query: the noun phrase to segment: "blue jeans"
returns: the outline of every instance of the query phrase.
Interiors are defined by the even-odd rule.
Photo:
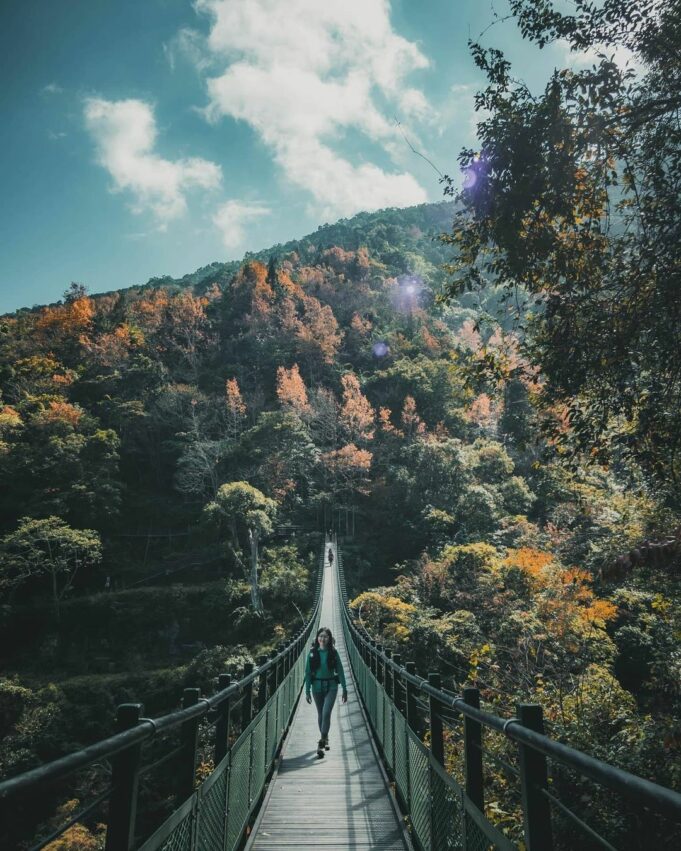
[[[329,732],[331,714],[338,692],[338,687],[335,683],[334,686],[320,693],[312,692],[312,696],[317,707],[318,713],[318,721],[321,737],[327,737]]]

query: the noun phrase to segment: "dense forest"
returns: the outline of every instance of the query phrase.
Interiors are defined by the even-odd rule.
[[[606,40],[635,46],[650,68],[644,87],[606,58],[585,72],[557,72],[540,97],[515,82],[502,53],[473,46],[474,59],[490,80],[477,105],[487,114],[479,126],[480,150],[463,152],[464,189],[453,202],[360,214],[234,263],[215,263],[181,279],[153,278],[146,285],[94,296],[74,282],[57,304],[18,311],[0,318],[0,776],[10,776],[111,733],[116,703],[138,698],[149,714],[175,707],[183,684],[211,689],[218,674],[269,651],[308,614],[319,545],[329,528],[341,535],[353,614],[369,633],[424,674],[438,669],[448,689],[479,686],[485,707],[510,718],[518,701],[541,702],[550,736],[672,789],[681,786],[681,536],[678,446],[679,431],[678,162],[678,54],[667,49],[678,33],[663,17],[643,32],[621,3],[616,17],[544,15],[541,3],[511,3],[525,36],[541,45],[560,36],[581,49]],[[590,823],[623,848],[674,847],[670,826],[632,818],[625,805],[591,784],[565,780],[565,797]],[[492,769],[485,814],[515,841],[522,842],[522,815],[504,771]],[[446,740],[447,768],[461,776],[460,742]],[[501,760],[511,744],[488,743]]]
[[[359,216],[243,264],[236,270],[215,266],[196,281],[156,283],[98,297],[74,284],[57,305],[18,312],[2,319],[2,682],[2,773],[8,776],[111,731],[116,702],[136,697],[154,712],[174,706],[183,684],[210,686],[218,672],[267,650],[305,615],[321,531],[334,527],[344,538],[354,609],[370,633],[414,660],[424,673],[437,663],[449,687],[476,682],[491,705],[506,715],[519,698],[543,703],[553,736],[670,786],[678,776],[678,578],[668,569],[677,552],[641,546],[668,538],[675,517],[630,467],[595,464],[566,468],[557,441],[542,436],[536,376],[528,378],[500,286],[462,295],[449,305],[439,303],[447,248],[433,238],[452,220],[451,203]],[[507,378],[492,380],[480,371],[491,355],[507,364]],[[499,778],[499,820],[518,827]]]

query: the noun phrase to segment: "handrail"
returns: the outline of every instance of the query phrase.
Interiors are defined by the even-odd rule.
[[[410,673],[402,666],[396,663],[381,650],[376,649],[375,654],[382,663],[424,693],[435,698],[443,705],[456,709],[463,715],[485,726],[505,734],[508,738],[530,746],[569,767],[574,768],[594,780],[636,798],[662,814],[681,823],[681,794],[612,765],[552,739],[544,734],[538,733],[522,725],[518,718],[505,719],[472,706],[460,697],[453,697],[444,690],[433,687],[427,679]],[[365,641],[360,635],[360,641]]]
[[[181,731],[183,743],[191,745],[190,727],[194,732],[194,747],[184,748],[194,761],[196,756],[196,735],[200,719],[214,711],[219,717],[227,712],[227,725],[222,724],[219,734],[216,728],[216,744],[219,735],[227,741],[230,710],[234,708],[232,698],[247,699],[248,715],[252,715],[251,695],[253,684],[257,680],[267,693],[271,682],[276,684],[269,696],[270,702],[274,699],[289,673],[300,660],[306,648],[306,641],[318,618],[321,598],[324,556],[323,550],[316,578],[313,610],[305,626],[300,630],[268,660],[249,671],[244,671],[244,676],[207,698],[199,697],[198,689],[189,689],[184,693],[192,692],[190,705],[156,718],[141,718],[141,704],[125,704],[119,707],[119,725],[122,713],[133,708],[133,725],[77,751],[0,782],[0,802],[4,804],[14,797],[38,785],[62,779],[79,770],[111,757],[120,763],[136,752],[137,767],[128,774],[139,777],[142,772],[139,766],[139,750],[143,744],[160,734],[175,730]],[[132,840],[111,843],[109,834],[114,807],[110,804],[107,834],[107,851],[127,850]],[[221,749],[216,745],[216,756],[226,754],[230,751],[229,742],[224,741]],[[132,823],[134,828],[134,807],[130,807]],[[255,717],[268,707],[269,703],[261,707]],[[113,792],[121,792],[114,781]],[[194,767],[192,763],[190,775],[193,779]],[[69,827],[65,824],[61,833]]]
[[[529,790],[523,789],[526,845],[530,851],[534,848],[551,849],[552,845],[548,804],[551,796],[545,797],[546,783],[541,782],[542,775],[546,776],[546,756],[561,765],[566,766],[616,792],[635,800],[638,804],[681,824],[681,794],[612,765],[555,740],[544,734],[542,729],[532,729],[518,717],[504,718],[480,709],[464,698],[457,696],[409,670],[388,652],[355,623],[349,608],[343,565],[342,551],[337,550],[337,572],[344,624],[369,672],[378,672],[377,683],[400,684],[415,697],[418,692],[428,695],[431,712],[437,713],[440,731],[431,731],[431,752],[436,754],[436,762],[442,762],[443,749],[441,724],[444,711],[452,709],[477,726],[493,730],[516,742],[520,746],[521,765],[520,776],[527,768],[528,757],[544,764],[536,766]],[[543,814],[544,822],[542,839],[539,845],[528,820],[526,791],[530,793],[539,791],[545,802]],[[478,760],[480,776],[475,779],[474,797],[482,804],[482,745],[473,741],[471,751],[477,747],[480,757],[474,757],[466,750],[467,761]],[[385,693],[396,711],[402,712],[395,699],[398,689],[388,688]],[[541,707],[529,704],[519,706],[537,710],[541,727]],[[408,712],[403,712],[409,725]],[[477,693],[477,688],[465,691]]]

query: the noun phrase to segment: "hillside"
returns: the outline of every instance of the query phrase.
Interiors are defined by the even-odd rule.
[[[372,634],[426,672],[438,664],[448,688],[475,681],[489,704],[505,710],[520,699],[541,701],[556,735],[612,761],[671,784],[679,762],[663,757],[677,708],[675,647],[678,580],[643,562],[615,582],[600,578],[618,557],[665,530],[666,514],[628,466],[564,468],[555,442],[545,436],[538,407],[542,379],[529,369],[495,287],[463,295],[446,307],[437,302],[450,249],[432,238],[449,226],[454,207],[443,204],[358,215],[232,264],[213,264],[181,279],[157,278],[143,286],[95,296],[74,285],[59,304],[4,316],[0,327],[0,546],[2,550],[2,724],[0,773],[11,774],[109,731],[115,702],[137,698],[160,710],[184,684],[209,688],[218,672],[270,649],[267,637],[292,631],[310,601],[310,581],[320,535],[331,527],[343,536],[354,608]],[[494,381],[480,367],[491,358],[503,368]],[[511,809],[499,776],[499,800]],[[658,726],[654,734],[646,717],[652,712]],[[257,563],[249,541],[260,543]]]

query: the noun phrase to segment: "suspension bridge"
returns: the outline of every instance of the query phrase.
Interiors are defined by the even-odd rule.
[[[344,849],[414,849],[418,851],[500,851],[615,848],[612,843],[560,798],[576,777],[589,779],[615,797],[625,799],[633,813],[668,825],[671,838],[681,823],[681,794],[610,765],[546,736],[539,704],[520,704],[514,717],[504,718],[481,709],[478,689],[466,688],[461,696],[442,688],[438,672],[420,676],[413,665],[375,642],[352,618],[347,603],[342,550],[328,540],[321,553],[312,614],[304,628],[270,655],[243,667],[235,681],[229,672],[220,676],[217,693],[203,698],[198,689],[185,689],[181,709],[158,718],[147,718],[139,702],[119,706],[116,734],[84,749],[0,783],[0,838],[11,836],[12,819],[79,772],[105,766],[101,787],[61,824],[37,839],[30,851],[46,848],[76,824],[106,823],[105,851],[253,851],[313,847],[329,851]],[[334,706],[328,751],[322,760],[315,755],[318,732],[315,708],[301,699],[306,652],[320,624],[331,628],[346,672],[349,702]],[[512,842],[485,814],[486,767],[492,761],[516,789],[523,822],[522,838]],[[447,771],[445,742],[456,742],[462,761],[459,772]],[[159,825],[148,815],[160,799],[173,802]],[[508,744],[503,757],[486,743],[499,736]],[[331,566],[325,558],[329,545],[336,555]]]

